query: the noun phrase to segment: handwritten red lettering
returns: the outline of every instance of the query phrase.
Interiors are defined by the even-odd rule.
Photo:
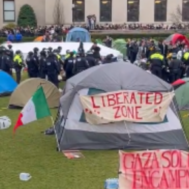
[[[158,160],[158,158],[155,152],[154,152],[152,156],[150,168],[152,169],[155,168],[157,169],[160,168]]]
[[[130,104],[137,104],[136,97],[135,98],[135,93],[133,92],[131,93]]]
[[[152,97],[153,93],[146,93],[146,104],[152,104],[151,99],[151,95]]]
[[[104,98],[106,97],[102,96],[102,104],[104,108],[105,106],[105,99]]]
[[[163,97],[162,93],[156,92],[155,95],[154,100],[154,104],[157,105],[161,103],[163,99]]]
[[[135,109],[135,119],[138,120],[142,120],[142,117],[139,117],[139,110],[143,107],[139,106],[136,106]]]
[[[108,106],[111,107],[117,105],[116,99],[115,98],[115,94],[108,94],[107,97],[108,102]]]
[[[115,109],[114,118],[117,119],[121,117],[120,112],[120,106],[113,107],[114,111]]]
[[[124,103],[125,102],[121,101],[121,96],[122,98],[123,94],[124,93],[120,92],[115,94],[116,96],[117,105],[118,103],[119,105]]]
[[[143,92],[138,92],[138,94],[140,97],[140,104],[143,104],[143,101],[145,93]]]
[[[132,180],[132,189],[137,189],[141,188],[146,189],[176,189],[189,188],[189,173],[188,158],[187,156],[188,152],[184,152],[177,150],[169,150],[165,151],[148,151],[141,153],[142,152],[136,153],[127,153],[127,156],[123,159],[125,172],[125,178],[130,181]],[[183,166],[184,168],[180,167]]]
[[[171,156],[171,160],[172,164],[171,167],[175,168],[179,166],[180,168],[180,156],[178,152],[179,151],[172,151]]]
[[[165,162],[163,165],[163,168],[170,168],[171,166],[171,162],[170,158],[171,154],[171,151],[166,151],[162,153],[162,157]]]
[[[122,117],[131,119],[140,120],[142,119],[139,114],[139,109],[142,107],[138,106],[128,106],[122,105],[124,106],[114,106],[113,109],[115,110],[114,113],[114,118],[117,119],[121,118]]]
[[[100,108],[100,106],[97,106],[95,103],[94,97],[92,95],[91,97],[92,107],[95,108]]]
[[[134,161],[134,154],[130,153],[132,154],[124,154],[123,159],[123,165],[125,170],[129,169],[133,169]]]

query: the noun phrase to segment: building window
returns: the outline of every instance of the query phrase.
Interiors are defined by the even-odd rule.
[[[163,22],[167,21],[167,0],[155,0],[154,3],[154,21],[157,22]]]
[[[100,21],[103,22],[111,22],[112,20],[112,0],[100,0]]]
[[[130,22],[138,22],[139,20],[139,12],[140,4],[140,0],[127,0],[127,21]]]
[[[182,0],[182,21],[189,21],[189,0]]]
[[[4,22],[14,22],[15,20],[15,4],[14,0],[4,0],[3,3],[3,14]]]
[[[85,1],[83,0],[72,0],[73,5],[72,10],[72,16],[73,22],[84,22],[85,18]]]

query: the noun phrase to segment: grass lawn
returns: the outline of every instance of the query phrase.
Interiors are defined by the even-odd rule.
[[[40,132],[51,126],[50,117],[33,123],[18,129],[15,137],[12,136],[12,128],[0,131],[0,189],[99,189],[103,188],[104,181],[106,178],[117,177],[118,161],[118,155],[117,151],[87,151],[83,152],[85,159],[81,159],[69,160],[64,157],[63,154],[56,151],[56,141],[54,136],[45,136]],[[19,111],[16,110],[0,109],[0,116],[6,115],[10,117],[12,121],[12,126],[16,122]],[[32,175],[32,179],[27,182],[20,181],[18,175],[22,172],[27,172]],[[0,97],[0,108],[7,107],[9,99],[9,97]],[[184,123],[187,134],[189,136],[189,118],[183,118]],[[52,114],[56,116],[56,110],[52,110]],[[186,112],[181,113],[185,116]],[[23,78],[26,78],[25,74]]]
[[[12,127],[6,130],[0,131],[0,140],[1,138],[0,147],[0,189],[98,189],[103,188],[104,179],[117,176],[118,160],[118,155],[117,151],[87,151],[83,152],[85,159],[81,159],[69,160],[64,157],[63,154],[56,151],[56,141],[54,136],[44,136],[41,132],[51,126],[50,118],[46,118],[32,123],[18,129],[14,138],[12,135],[12,128],[16,121],[20,110],[15,110],[1,109],[8,106],[9,97],[0,97],[0,115],[1,116],[5,115],[10,117],[12,121]],[[19,173],[26,172],[32,174],[32,179],[26,183],[19,180]],[[52,110],[52,114],[56,116],[56,110]],[[23,79],[27,78],[25,74]]]

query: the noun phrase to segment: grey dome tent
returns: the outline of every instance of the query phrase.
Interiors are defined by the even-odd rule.
[[[129,63],[121,62],[107,64],[93,67],[69,79],[66,83],[60,102],[59,114],[55,124],[55,129],[60,149],[61,150],[92,150],[115,149],[133,149],[137,150],[148,149],[181,149],[185,150],[188,149],[188,145],[174,102],[172,102],[168,110],[165,120],[161,123],[146,124],[142,123],[121,122],[111,123],[104,125],[91,125],[86,122],[83,109],[79,97],[81,95],[90,95],[105,92],[109,92],[121,90],[128,90],[158,92],[168,92],[173,90],[172,86],[155,76],[150,74],[138,67]]]

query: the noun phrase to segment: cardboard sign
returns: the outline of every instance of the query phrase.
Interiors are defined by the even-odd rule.
[[[127,153],[119,150],[120,162],[120,166],[119,185],[119,189],[189,189],[189,153],[184,151],[176,150],[158,150],[156,151],[147,151],[133,152]]]
[[[109,93],[103,93],[96,95],[84,96],[80,96],[81,103],[83,107],[85,114],[87,122],[91,124],[100,124],[112,122],[126,121],[135,122],[162,122],[167,112],[167,110],[175,93],[171,92],[164,93],[162,92],[149,92],[129,91],[122,91],[118,91]]]

